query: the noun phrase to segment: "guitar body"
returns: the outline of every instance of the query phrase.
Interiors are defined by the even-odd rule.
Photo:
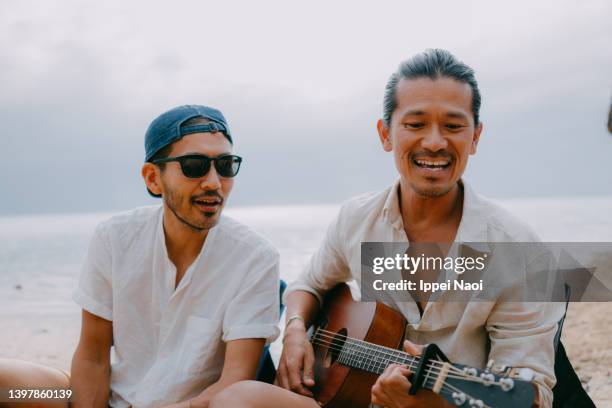
[[[400,350],[404,337],[406,321],[400,313],[381,303],[353,301],[349,287],[342,283],[330,291],[326,297],[322,311],[315,323],[311,341],[315,355],[315,385],[312,389],[316,401],[325,408],[368,408],[371,400],[371,388],[385,368],[394,363],[406,365],[412,372],[410,393],[416,393],[418,389],[428,389],[438,394],[450,403],[458,407],[487,408],[504,408],[531,407],[534,400],[533,373],[530,369],[501,366],[495,366],[492,359],[484,370],[450,362],[435,344],[427,345],[420,356],[414,356]]]
[[[326,296],[326,302],[315,327],[321,328],[340,335],[331,344],[342,345],[342,339],[346,336],[395,349],[399,349],[403,341],[406,321],[400,313],[381,303],[365,302],[357,302],[352,299],[349,287],[345,284],[339,284]],[[313,344],[315,355],[315,372],[316,384],[313,390],[316,399],[322,406],[332,408],[366,408],[370,405],[371,389],[379,375],[355,369],[336,363],[337,355],[329,344]]]

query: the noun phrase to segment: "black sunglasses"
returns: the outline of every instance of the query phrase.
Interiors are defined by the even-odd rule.
[[[210,170],[212,161],[217,172],[221,177],[230,178],[235,177],[238,173],[242,160],[241,156],[227,154],[212,158],[205,155],[197,154],[188,154],[183,156],[163,158],[151,161],[156,164],[176,161],[180,163],[181,169],[184,175],[189,178],[199,178],[205,176]]]

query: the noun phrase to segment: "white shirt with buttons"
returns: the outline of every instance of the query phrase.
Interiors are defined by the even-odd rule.
[[[246,338],[266,338],[268,343],[278,337],[279,301],[279,256],[277,250],[249,228],[223,215],[218,224],[210,230],[200,253],[175,289],[176,269],[168,257],[163,229],[163,207],[140,208],[114,217],[100,224],[96,229],[73,298],[85,310],[112,322],[114,343],[111,356],[111,394],[109,404],[113,407],[157,407],[196,396],[220,377],[223,366],[226,342]]]
[[[564,310],[563,303],[505,302],[498,300],[461,303],[429,301],[421,317],[416,301],[393,301],[389,305],[402,313],[407,321],[406,338],[417,344],[436,343],[452,362],[484,368],[490,358],[498,364],[529,368],[535,372],[535,382],[540,390],[542,407],[550,407],[552,403],[552,388],[555,384],[554,367],[555,352],[553,339]],[[322,302],[324,293],[339,283],[352,281],[361,286],[361,242],[408,242],[400,210],[398,194],[399,181],[383,191],[362,195],[346,202],[327,230],[325,238],[298,279],[287,287],[285,296],[295,290],[309,291]],[[464,191],[463,211],[455,242],[540,242],[533,231],[507,211],[476,193],[467,183],[461,181]]]

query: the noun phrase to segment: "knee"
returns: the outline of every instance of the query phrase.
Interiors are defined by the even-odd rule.
[[[20,385],[19,380],[14,377],[18,377],[16,368],[21,363],[17,360],[10,359],[0,358],[0,388],[8,388]]]
[[[23,387],[48,387],[67,388],[69,385],[69,379],[66,374],[56,369],[29,362],[12,359],[6,359],[0,358],[0,388]]]
[[[209,408],[226,408],[231,407],[252,408],[256,408],[260,406],[253,397],[258,393],[258,391],[263,384],[257,381],[250,380],[248,381],[240,381],[229,386],[219,393],[214,396],[209,405]]]

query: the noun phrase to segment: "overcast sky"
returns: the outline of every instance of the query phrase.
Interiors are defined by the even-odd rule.
[[[485,126],[477,154],[469,163],[467,177],[479,192],[494,197],[612,195],[612,136],[607,133],[606,120],[612,94],[612,3],[607,1],[469,2],[370,2],[361,6],[352,1],[267,2],[193,1],[158,2],[142,1],[43,1],[1,0],[0,9],[0,214],[104,211],[126,209],[155,201],[148,198],[140,176],[145,128],[156,115],[178,104],[195,103],[219,107],[227,116],[235,138],[235,151],[246,159],[229,202],[235,205],[335,203],[362,192],[380,189],[393,182],[396,176],[391,157],[380,148],[374,124],[381,114],[382,95],[386,79],[400,61],[426,48],[446,48],[475,69],[483,97],[482,120]]]

